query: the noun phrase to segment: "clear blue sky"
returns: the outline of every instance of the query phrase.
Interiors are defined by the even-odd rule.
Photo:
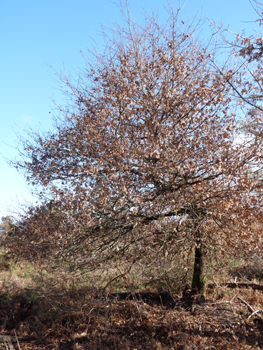
[[[40,125],[46,129],[50,129],[52,124],[52,114],[48,113],[52,110],[53,99],[59,104],[63,103],[63,99],[59,89],[59,84],[55,80],[54,70],[60,71],[65,69],[66,73],[74,76],[75,72],[86,64],[80,52],[87,53],[87,48],[92,47],[94,43],[93,39],[101,46],[102,38],[99,33],[101,24],[108,26],[109,22],[122,21],[118,7],[110,0],[17,0],[0,0],[0,119],[1,123],[0,132],[0,164],[0,217],[6,215],[26,201],[32,201],[30,192],[22,176],[14,169],[7,165],[3,157],[12,158],[18,156],[15,147],[18,139],[16,134],[21,133],[29,127],[36,128]],[[185,18],[193,19],[198,10],[199,16],[208,17],[218,22],[222,22],[232,30],[240,31],[245,27],[251,35],[254,24],[246,22],[256,20],[256,15],[248,0],[188,0],[184,8]],[[130,0],[130,7],[136,20],[140,22],[142,8],[149,12],[153,9],[158,10],[160,21],[167,15],[164,7],[167,3],[161,0]],[[178,6],[178,0],[170,0],[175,10]]]

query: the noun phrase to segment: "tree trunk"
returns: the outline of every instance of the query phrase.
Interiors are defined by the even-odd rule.
[[[197,234],[196,241],[195,253],[194,270],[192,282],[192,288],[196,288],[200,294],[204,292],[204,274],[203,255],[203,249],[202,245],[201,236],[199,229],[197,229],[196,236]]]

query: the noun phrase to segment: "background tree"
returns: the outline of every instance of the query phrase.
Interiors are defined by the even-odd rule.
[[[62,232],[65,232],[64,237],[68,230],[72,230],[72,226],[65,213],[64,215],[54,201],[50,201],[37,206],[29,207],[25,213],[20,215],[20,219],[17,225],[12,224],[9,230],[6,229],[3,239],[3,245],[9,250],[9,254],[18,256],[22,259],[37,261],[41,265],[49,259],[55,258],[58,253],[61,249],[61,240],[60,240]]]
[[[9,216],[3,216],[1,219],[0,228],[0,232],[3,234],[1,235],[13,236],[15,235],[18,229],[19,223],[12,217],[8,215]]]
[[[247,131],[254,133],[256,132],[256,125],[262,129],[262,114],[263,110],[262,103],[263,94],[262,85],[263,73],[262,66],[263,44],[263,37],[261,31],[255,30],[254,35],[248,36],[244,30],[242,33],[236,33],[229,30],[222,26],[212,23],[214,34],[220,34],[222,41],[217,45],[220,47],[224,47],[224,50],[229,50],[229,60],[231,60],[232,68],[224,72],[220,70],[218,63],[211,56],[211,61],[218,72],[220,72],[231,87],[233,93],[239,101],[239,113],[243,113],[243,124],[247,126]],[[259,29],[263,22],[263,2],[255,0],[249,0],[254,9],[258,18],[254,21],[253,25],[257,25]],[[234,36],[234,40],[231,40],[230,34]],[[258,131],[256,136],[259,136]]]
[[[203,256],[210,248],[222,253],[231,247],[236,250],[241,248],[245,250],[258,249],[260,230],[250,224],[261,219],[261,199],[253,194],[254,184],[249,174],[251,163],[260,161],[261,139],[255,137],[237,145],[236,136],[240,131],[235,111],[236,101],[232,87],[225,78],[229,67],[222,67],[220,72],[212,66],[210,58],[216,53],[194,40],[194,29],[180,22],[179,12],[175,15],[171,13],[166,25],[162,27],[154,16],[145,18],[145,26],[136,25],[128,15],[125,27],[117,26],[110,35],[105,34],[105,49],[103,53],[94,53],[94,60],[87,60],[87,66],[80,75],[77,85],[63,77],[70,103],[57,120],[55,132],[43,134],[33,133],[20,144],[21,159],[15,162],[15,166],[26,173],[28,181],[52,189],[58,206],[72,226],[57,238],[56,252],[64,258],[74,258],[80,267],[95,267],[102,261],[125,258],[131,265],[140,260],[142,266],[149,264],[159,264],[168,256],[195,254],[192,286],[203,292],[204,287]]]
[[[262,67],[263,45],[263,38],[261,28],[263,21],[263,2],[255,0],[249,0],[254,9],[257,17],[253,24],[255,30],[253,35],[248,36],[244,30],[242,33],[235,33],[221,26],[213,25],[214,31],[220,33],[222,41],[220,45],[229,50],[229,58],[232,63],[232,69],[222,72],[217,62],[211,57],[211,61],[218,72],[220,72],[232,89],[232,93],[236,96],[238,102],[240,118],[243,127],[241,133],[240,138],[245,139],[245,138],[256,141],[262,138],[263,132],[262,114],[263,110],[262,102],[263,100],[263,71]],[[258,196],[262,191],[262,155],[251,163],[250,173],[254,180],[256,189]],[[229,39],[229,34],[234,35],[234,40]]]

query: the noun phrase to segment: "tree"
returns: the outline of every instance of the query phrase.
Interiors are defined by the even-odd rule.
[[[262,33],[255,30],[254,35],[248,36],[245,31],[238,33],[233,32],[223,26],[212,23],[214,34],[220,34],[222,39],[221,44],[224,50],[229,49],[229,59],[232,60],[232,65],[231,69],[224,72],[220,70],[218,63],[211,57],[211,61],[218,72],[222,74],[227,82],[231,87],[233,92],[239,101],[240,111],[243,111],[244,115],[243,121],[247,120],[246,126],[248,131],[253,133],[256,132],[255,126],[257,125],[262,127],[262,120],[261,115],[263,111],[262,102],[263,95],[262,86],[263,72],[262,68],[263,40]],[[255,11],[258,17],[253,24],[263,25],[263,3],[256,0],[249,0]],[[232,41],[226,34],[234,36]]]
[[[232,86],[226,81],[227,67],[222,67],[220,72],[212,66],[210,59],[215,52],[194,39],[194,29],[181,22],[179,12],[175,16],[172,12],[166,26],[161,26],[155,17],[146,18],[144,26],[136,25],[128,15],[125,27],[116,26],[111,35],[105,34],[105,50],[102,54],[94,53],[94,60],[89,60],[76,85],[65,77],[64,82],[71,101],[69,106],[63,108],[54,132],[42,134],[34,132],[20,144],[21,159],[14,163],[17,168],[25,172],[28,181],[53,191],[57,203],[71,225],[70,230],[65,230],[57,239],[63,249],[59,250],[64,257],[74,255],[82,256],[78,266],[95,266],[92,259],[104,261],[125,256],[133,263],[138,260],[143,261],[148,253],[157,264],[165,256],[195,253],[192,287],[204,291],[204,252],[217,248],[220,253],[229,248],[249,250],[258,248],[260,230],[251,224],[261,219],[261,199],[253,195],[254,184],[249,174],[250,165],[259,159],[262,143],[258,138],[237,144],[236,139],[240,129],[239,121],[235,114],[236,101]],[[92,254],[84,254],[85,249],[92,248]]]
[[[263,22],[263,2],[256,0],[248,0],[254,9],[258,18],[254,21],[254,35],[248,36],[244,30],[241,34],[230,31],[224,27],[213,24],[214,31],[221,34],[221,44],[224,49],[229,48],[229,57],[232,62],[232,69],[225,72],[221,71],[216,61],[211,58],[211,61],[216,69],[225,79],[227,83],[231,86],[233,93],[237,99],[239,107],[239,113],[243,114],[242,123],[242,138],[254,139],[256,143],[263,135],[262,129],[263,125],[262,121],[263,105],[262,107],[263,95],[263,88],[262,84],[263,80],[262,58],[263,54],[263,40],[262,31],[256,29],[257,24],[259,29]],[[251,175],[255,181],[255,185],[258,196],[262,191],[262,155],[251,164]],[[234,35],[234,39],[230,40],[228,36],[230,34]]]
[[[14,235],[18,227],[17,224],[14,219],[10,216],[4,216],[1,218],[0,229],[1,234],[7,235],[10,236]]]

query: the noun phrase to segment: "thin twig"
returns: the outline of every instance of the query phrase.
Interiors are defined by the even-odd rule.
[[[20,346],[17,335],[15,329],[14,331],[17,343],[19,350],[21,350]]]
[[[247,318],[249,319],[255,314],[260,313],[258,312],[263,312],[263,310],[261,309],[255,311]],[[262,318],[260,315],[259,317],[262,319]]]
[[[255,311],[246,301],[239,297],[238,298],[241,302],[245,304],[252,313],[248,318],[249,319],[255,314],[257,314],[259,312],[263,312],[263,310],[257,310]],[[262,319],[263,319],[261,316],[259,316],[261,320]]]
[[[254,309],[244,300],[240,297],[238,295],[238,299],[244,304],[248,307],[249,311],[252,311],[250,312],[254,313]]]

